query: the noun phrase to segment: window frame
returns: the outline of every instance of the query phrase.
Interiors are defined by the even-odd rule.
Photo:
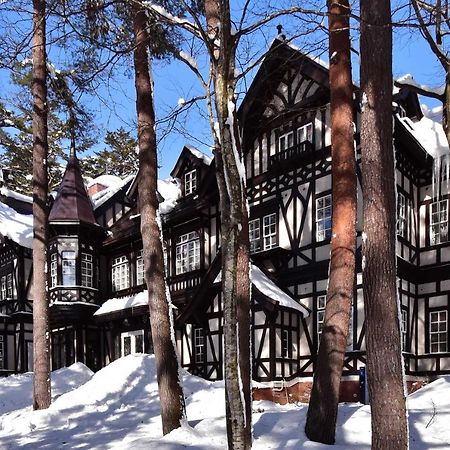
[[[325,319],[326,302],[327,296],[326,294],[322,294],[317,296],[316,305],[316,323],[317,343],[319,347],[320,340]]]
[[[300,143],[308,142],[312,143],[313,141],[313,135],[314,131],[313,122],[308,122],[298,127],[297,132],[297,144],[302,144]],[[300,135],[302,131],[305,131],[305,138],[301,139]],[[310,134],[309,136],[307,135]]]
[[[136,285],[139,286],[145,284],[145,273],[143,255],[143,250],[141,249],[138,253],[136,259]]]
[[[316,197],[315,202],[315,232],[316,242],[324,242],[331,239],[332,229],[332,194],[330,193]],[[319,202],[325,201],[329,198],[329,206],[325,203],[323,206],[319,206]],[[326,225],[329,219],[329,227],[325,226],[321,226],[324,222]],[[319,211],[322,212],[323,216],[319,218]],[[329,209],[329,215],[324,213]]]
[[[111,284],[112,292],[116,292],[121,291],[130,287],[130,274],[129,259],[127,255],[121,255],[113,258],[111,266]],[[115,281],[118,280],[118,283]]]
[[[448,352],[448,313],[447,309],[435,309],[429,311],[428,319],[429,321],[428,337],[429,341],[429,353],[435,354],[438,353],[444,353]],[[438,314],[438,321],[432,321],[432,316]],[[432,324],[437,324],[438,330],[432,330]],[[440,324],[445,324],[445,330],[440,330]],[[437,341],[433,342],[432,336],[437,336]],[[433,350],[433,345],[437,345],[437,350]],[[441,318],[441,314],[444,314],[444,320],[440,320]],[[439,337],[444,334],[443,338]]]
[[[77,286],[77,269],[76,265],[77,259],[77,255],[75,250],[65,250],[61,252],[62,279],[62,286]],[[66,282],[66,278],[70,282],[73,278],[73,283]],[[68,254],[71,254],[72,257],[68,257]]]
[[[198,232],[192,231],[179,236],[175,242],[175,275],[180,275],[201,269],[201,256],[200,237]]]
[[[429,212],[429,237],[430,245],[437,245],[445,243],[449,241],[448,232],[448,198],[443,200],[439,200],[435,202],[430,203]],[[446,234],[444,239],[441,233],[441,227],[442,223],[446,225]],[[445,218],[443,221],[441,217],[442,212],[441,207],[445,203]],[[433,222],[433,216],[437,214],[440,221]],[[433,213],[433,207],[438,205],[438,210]],[[438,232],[434,233],[433,227],[438,227]],[[435,238],[438,237],[438,239]]]
[[[250,253],[255,253],[259,251],[261,251],[261,222],[260,218],[256,218],[256,219],[249,220],[249,247]],[[256,225],[253,227],[252,229],[252,225]]]
[[[292,330],[287,329],[283,328],[282,330],[281,328],[281,357],[284,358],[292,358]]]
[[[262,227],[262,246],[264,251],[272,249],[278,247],[278,217],[277,213],[272,213],[267,215],[263,216]],[[273,217],[273,222],[270,221]],[[266,218],[268,222],[266,225]]]
[[[194,169],[189,171],[184,174],[184,182],[185,196],[190,195],[194,193],[197,188],[197,169]]]
[[[57,252],[55,252],[50,255],[50,287],[52,288],[57,286],[58,284],[58,256]]]
[[[6,275],[2,275],[0,280],[1,286],[1,300],[6,300],[7,298],[7,290]]]
[[[8,299],[12,299],[14,290],[13,289],[13,275],[12,273],[8,273],[6,276],[6,280],[7,296]]]
[[[402,351],[408,351],[408,310],[404,308],[401,308],[401,341]]]
[[[206,354],[205,349],[205,337],[203,328],[199,327],[195,327],[193,330],[193,358],[195,364],[201,364],[205,363],[205,358]]]
[[[82,251],[80,260],[81,270],[81,286],[90,288],[94,288],[94,266],[93,255],[89,253],[83,252]]]
[[[398,191],[397,194],[397,235],[402,237],[406,239],[408,235],[408,231],[409,203],[409,199],[403,193]]]
[[[294,142],[294,132],[292,129],[291,131],[284,133],[278,137],[278,146],[279,152],[282,152],[287,150],[290,148],[294,147],[295,143]],[[290,146],[289,144],[289,138],[291,138],[292,142]]]

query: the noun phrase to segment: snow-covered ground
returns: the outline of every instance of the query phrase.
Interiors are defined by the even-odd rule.
[[[32,378],[30,374],[21,375],[0,379],[0,449],[143,449],[176,450],[191,448],[209,450],[226,448],[223,382],[209,382],[185,373],[183,382],[187,403],[188,422],[181,428],[162,438],[154,361],[154,357],[147,355],[131,355],[114,362],[94,375],[80,363],[54,373],[52,380],[54,402],[48,410],[33,412],[30,407]],[[430,384],[408,398],[411,449],[445,449],[450,447],[450,377],[444,377]],[[253,402],[254,449],[270,449],[331,448],[306,440],[303,430],[307,405],[291,405],[281,406],[268,402]],[[370,407],[357,404],[341,404],[339,410],[336,449],[370,449]]]

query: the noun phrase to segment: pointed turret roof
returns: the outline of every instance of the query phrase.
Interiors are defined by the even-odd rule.
[[[62,180],[58,190],[56,198],[49,215],[49,222],[58,222],[81,223],[98,226],[95,219],[92,205],[85,188],[78,159],[77,160],[75,149],[71,145],[70,157]]]

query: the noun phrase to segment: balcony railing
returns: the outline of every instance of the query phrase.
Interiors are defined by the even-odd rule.
[[[282,151],[275,154],[270,157],[270,167],[281,165],[288,162],[292,162],[303,159],[305,157],[310,155],[314,152],[314,148],[312,143],[308,141],[305,141],[301,143]]]

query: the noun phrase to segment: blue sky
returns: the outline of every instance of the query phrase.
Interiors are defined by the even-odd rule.
[[[411,73],[419,83],[435,86],[443,84],[443,71],[425,41],[418,33],[405,30],[396,30],[394,37],[393,70],[394,79],[406,73]],[[108,87],[104,86],[98,92],[99,98],[88,99],[95,114],[95,120],[100,136],[107,130],[114,130],[121,126],[130,129],[134,129],[135,115],[135,101],[134,80],[122,75]],[[202,93],[199,83],[188,69],[178,62],[165,63],[155,62],[153,68],[155,87],[155,104],[159,120],[165,117],[170,110],[176,107],[180,98],[188,99]],[[192,108],[184,119],[184,127],[190,136],[183,135],[176,129],[182,127],[177,125],[159,144],[160,177],[164,178],[168,176],[184,143],[189,143],[208,153],[209,135],[209,127],[206,121],[201,116],[201,108],[205,109],[203,103],[197,108]],[[270,42],[276,35],[275,23],[264,31],[265,35],[257,37],[256,43],[263,49],[266,45],[263,41]],[[0,92],[0,99],[8,98],[8,75],[4,70],[0,75],[0,82],[3,88]],[[358,77],[358,60],[356,55],[353,62],[355,79]],[[431,106],[436,106],[436,101],[425,101]],[[101,139],[96,149],[104,148]],[[321,54],[322,59],[327,59],[327,54]],[[301,48],[303,42],[296,42]],[[160,137],[163,129],[159,128]]]

